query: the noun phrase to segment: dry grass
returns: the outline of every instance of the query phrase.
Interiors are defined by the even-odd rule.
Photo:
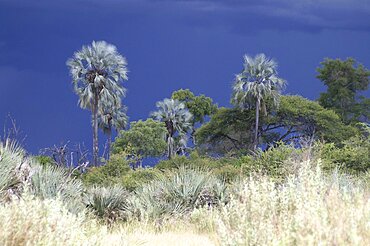
[[[294,164],[300,167],[281,184],[266,176],[255,175],[233,186],[233,195],[228,204],[221,207],[212,209],[206,208],[193,211],[190,217],[177,220],[173,217],[154,221],[133,221],[122,223],[117,222],[110,228],[85,213],[73,214],[68,211],[60,200],[56,199],[41,200],[24,194],[21,199],[0,206],[0,245],[10,246],[15,245],[370,245],[370,194],[368,186],[336,172],[329,176],[322,173],[319,165],[313,165],[308,161]]]
[[[110,228],[83,214],[76,215],[69,212],[59,200],[43,200],[36,199],[28,195],[24,195],[22,199],[0,206],[0,245],[8,246],[29,245],[195,245],[215,245],[206,235],[199,235],[195,230],[191,230],[191,225],[182,223],[172,222],[166,224],[159,230],[155,223],[141,222],[132,222]]]
[[[142,245],[155,246],[159,245],[164,246],[206,246],[217,245],[209,237],[208,235],[202,235],[195,232],[188,232],[185,231],[181,232],[162,232],[158,233],[150,232],[139,232],[128,234],[128,238],[129,242],[136,243]]]
[[[109,232],[107,227],[98,224],[95,220],[87,218],[81,214],[77,216],[67,211],[62,204],[62,203],[56,200],[46,200],[42,201],[26,196],[18,201],[14,201],[0,207],[0,245],[10,246],[21,245],[104,245],[108,240],[111,245],[125,245],[128,243],[124,239],[123,235]]]
[[[193,217],[203,230],[215,230],[219,236],[219,242],[223,245],[370,245],[370,196],[366,186],[355,182],[348,177],[335,173],[329,177],[322,174],[319,167],[312,167],[309,162],[305,162],[297,174],[288,178],[284,184],[277,184],[268,177],[258,176],[252,177],[241,183],[239,192],[232,197],[231,202],[219,210],[201,210],[193,212]]]

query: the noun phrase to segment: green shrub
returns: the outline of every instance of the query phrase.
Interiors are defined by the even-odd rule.
[[[368,172],[370,169],[370,139],[368,138],[353,137],[353,138],[343,142],[342,147],[338,147],[331,143],[326,144],[319,146],[321,153],[321,157],[323,160],[323,165],[325,169],[330,170],[336,167],[342,168],[347,172],[359,174],[360,173]]]
[[[128,162],[124,156],[120,154],[112,154],[109,161],[103,166],[95,167],[90,168],[86,174],[82,175],[83,182],[87,185],[99,185],[108,186],[116,184],[120,182],[121,177],[127,174],[131,169]]]
[[[260,150],[257,151],[254,156],[249,155],[241,157],[237,160],[235,165],[242,167],[243,173],[250,174],[248,173],[258,172],[270,175],[270,176],[278,178],[286,176],[288,172],[287,168],[287,161],[295,154],[299,155],[302,150],[296,149],[290,145],[280,144],[276,146],[264,151]]]
[[[198,155],[198,152],[192,152],[189,158],[182,156],[177,156],[169,160],[165,160],[158,163],[155,167],[156,169],[165,170],[175,170],[184,167],[199,169],[207,171],[212,171],[213,174],[221,179],[223,179],[228,182],[230,182],[236,178],[241,174],[242,169],[240,163],[237,163],[236,158],[212,158]]]
[[[236,167],[232,165],[228,164],[221,167],[216,168],[212,169],[212,174],[218,177],[222,180],[227,181],[225,182],[230,183],[238,177],[243,175],[242,169],[240,167]]]
[[[44,166],[48,165],[51,166],[55,164],[54,160],[51,157],[42,155],[37,155],[39,156],[34,156],[34,160],[40,164],[40,165]]]
[[[155,167],[156,168],[160,170],[166,170],[177,169],[183,166],[190,166],[190,162],[191,163],[187,157],[185,156],[174,156],[174,157],[168,160],[163,160],[156,164]]]
[[[132,191],[143,185],[148,183],[152,181],[158,177],[161,173],[159,170],[152,168],[140,168],[135,170],[131,170],[131,171],[126,173],[124,176],[120,177],[120,181],[119,184],[120,184],[126,189],[130,191]]]

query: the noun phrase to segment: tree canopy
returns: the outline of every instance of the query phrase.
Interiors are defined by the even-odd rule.
[[[327,87],[327,91],[321,94],[318,100],[323,107],[334,110],[341,117],[344,122],[348,123],[356,121],[369,121],[370,117],[370,99],[359,95],[359,92],[367,90],[370,82],[369,78],[370,74],[369,70],[365,68],[362,64],[358,64],[354,59],[348,58],[347,60],[343,61],[339,59],[325,59],[321,64],[322,66],[317,69],[318,74],[317,78],[321,80]]]
[[[142,157],[140,158],[153,157],[160,156],[164,154],[166,150],[166,144],[165,140],[166,128],[162,122],[155,121],[152,119],[148,119],[144,121],[140,120],[131,122],[130,125],[131,126],[129,130],[121,130],[114,143],[112,147],[112,153],[119,153],[125,150],[129,149],[133,151],[135,155]]]
[[[344,140],[359,133],[356,128],[343,124],[339,116],[333,111],[324,108],[317,103],[299,96],[281,96],[279,108],[274,111],[269,115],[261,117],[261,127],[260,136],[267,145],[275,143],[279,141],[290,142],[306,137],[311,137],[322,140],[339,144]],[[253,131],[253,123],[255,119],[254,110],[245,110],[221,108],[212,116],[210,121],[199,129],[196,134],[201,148],[208,151],[224,154],[233,151],[238,151],[250,149],[252,144],[249,137]]]
[[[192,123],[193,121],[193,127],[197,122],[202,123],[204,122],[206,116],[209,116],[213,114],[217,109],[217,105],[213,103],[213,101],[210,97],[206,97],[206,96],[202,94],[198,96],[195,96],[193,92],[192,92],[188,89],[181,89],[172,93],[172,94],[171,98],[177,100],[184,103],[186,107],[193,116]]]

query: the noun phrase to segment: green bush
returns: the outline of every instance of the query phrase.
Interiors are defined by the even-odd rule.
[[[48,165],[51,166],[55,164],[54,160],[51,157],[42,155],[37,155],[39,156],[34,156],[34,160],[40,164],[40,165],[44,166]]]
[[[321,157],[323,160],[323,165],[325,169],[330,170],[336,167],[344,169],[344,171],[358,174],[370,171],[370,139],[362,137],[354,137],[344,142],[342,146],[338,147],[331,143],[325,144],[319,147],[321,151]]]
[[[192,152],[189,158],[182,156],[177,156],[169,160],[164,160],[158,163],[155,168],[163,171],[166,170],[175,170],[183,167],[194,168],[212,172],[216,176],[228,182],[228,183],[235,179],[236,177],[240,176],[242,169],[240,163],[237,163],[236,158],[213,158],[201,156],[196,152]]]
[[[160,170],[166,170],[177,169],[183,166],[190,166],[190,162],[191,163],[187,157],[185,156],[175,156],[168,160],[163,160],[156,164],[155,167],[156,168]]]
[[[128,162],[124,156],[120,154],[112,154],[109,161],[105,165],[97,167],[93,167],[88,170],[86,174],[82,175],[83,182],[87,185],[99,185],[108,186],[116,184],[120,182],[122,176],[126,175],[131,169]]]
[[[261,172],[269,175],[275,177],[284,176],[286,169],[286,163],[288,159],[292,157],[295,152],[300,150],[296,149],[290,145],[280,144],[264,151],[260,150],[256,151],[255,156],[249,155],[240,157],[236,162],[236,165],[241,166],[244,173]]]
[[[126,190],[132,191],[143,185],[148,183],[152,181],[158,177],[161,173],[159,170],[152,168],[140,168],[135,170],[131,170],[131,171],[126,173],[124,176],[120,177],[119,184],[123,186]]]

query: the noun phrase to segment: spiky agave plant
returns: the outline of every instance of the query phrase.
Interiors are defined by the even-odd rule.
[[[175,135],[178,134],[180,140],[179,143],[182,146],[186,145],[186,134],[191,130],[192,126],[192,114],[186,109],[185,104],[173,99],[167,99],[167,98],[162,101],[157,102],[156,105],[158,109],[157,111],[152,113],[152,116],[157,120],[164,122],[167,130],[166,138],[167,146],[167,154],[170,160],[176,153],[176,146]]]
[[[128,191],[123,188],[119,186],[115,186],[111,187],[93,187],[89,189],[86,196],[84,200],[85,205],[98,217],[105,220],[109,225],[118,219],[125,219],[126,217],[124,213],[127,207],[127,200],[130,195]]]
[[[268,58],[263,54],[257,54],[254,58],[247,55],[244,56],[244,68],[242,72],[236,75],[235,83],[233,87],[233,92],[232,103],[237,106],[243,109],[248,108],[252,108],[254,103],[255,105],[256,117],[254,143],[254,148],[255,150],[258,144],[259,124],[259,113],[262,107],[266,114],[265,103],[266,98],[272,99],[275,105],[277,105],[281,89],[286,85],[286,81],[277,76],[277,63],[272,59]]]
[[[31,169],[30,164],[31,160],[25,157],[25,153],[23,149],[16,143],[18,142],[8,139],[7,138],[4,142],[0,142],[0,202],[6,198],[8,200],[15,196],[15,197],[19,196],[22,190],[24,185],[29,181],[31,173]]]
[[[68,209],[72,212],[77,213],[82,210],[83,210],[82,195],[84,191],[84,188],[81,180],[71,177],[66,169],[60,167],[54,166],[34,166],[34,172],[31,178],[31,185],[29,191],[31,194],[42,199],[54,199],[56,198],[61,199]]]
[[[129,209],[132,213],[136,213],[143,218],[156,219],[167,215],[174,216],[181,216],[199,206],[207,205],[207,203],[217,204],[223,195],[216,183],[216,178],[212,176],[209,172],[196,169],[192,169],[181,167],[177,170],[166,173],[150,183],[144,185],[135,191],[135,195],[131,198],[130,203],[131,205]],[[221,181],[217,180],[219,186],[222,186]]]
[[[128,72],[126,59],[118,53],[116,47],[103,41],[94,42],[93,40],[92,45],[82,47],[82,49],[74,53],[73,57],[67,61],[67,65],[70,69],[70,72],[76,93],[79,97],[79,104],[81,108],[86,108],[92,111],[93,131],[93,153],[94,165],[97,165],[98,159],[98,114],[101,101],[107,102],[113,100],[117,100],[125,95],[125,89],[120,82],[128,79],[127,74]]]

